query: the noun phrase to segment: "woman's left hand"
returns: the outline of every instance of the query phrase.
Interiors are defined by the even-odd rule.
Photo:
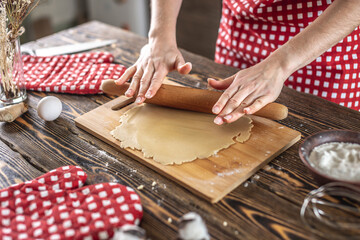
[[[220,125],[225,122],[230,123],[235,121],[245,114],[252,114],[259,110],[267,104],[276,100],[280,93],[284,82],[287,78],[288,74],[281,65],[276,61],[272,61],[271,57],[249,68],[242,70],[231,76],[221,81],[218,81],[214,79],[208,79],[209,85],[214,88],[220,90],[226,89],[213,107],[212,112],[218,116],[214,119],[214,123]]]

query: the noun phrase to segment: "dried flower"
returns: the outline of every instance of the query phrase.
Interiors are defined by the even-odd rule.
[[[15,83],[12,81],[13,75],[13,71],[15,54],[15,42],[18,37],[24,32],[24,28],[21,26],[24,20],[33,9],[39,4],[40,0],[0,0],[0,47],[1,45],[0,54],[0,69],[1,73],[0,76],[1,84],[0,89],[5,93],[6,97],[18,96],[19,90]]]

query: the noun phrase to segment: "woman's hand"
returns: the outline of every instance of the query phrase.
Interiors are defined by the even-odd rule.
[[[313,22],[298,34],[275,51],[268,58],[256,65],[247,69],[239,71],[238,73],[222,81],[217,81],[213,79],[208,79],[210,86],[219,89],[226,89],[213,108],[213,113],[219,115],[215,118],[214,122],[219,125],[225,122],[229,123],[236,120],[245,114],[253,114],[267,104],[275,100],[280,94],[284,81],[294,72],[310,63],[353,31],[360,23],[360,5],[358,0],[349,0],[345,1],[335,1]]]
[[[208,79],[209,85],[214,88],[220,90],[226,89],[219,99],[212,108],[213,113],[219,115],[213,120],[216,124],[220,125],[225,122],[230,123],[235,121],[245,114],[252,114],[259,110],[267,104],[276,100],[280,93],[284,82],[288,76],[284,71],[280,64],[277,63],[269,58],[249,68],[240,71],[234,75],[227,78],[222,81],[218,81],[214,79]]]
[[[125,95],[128,97],[132,97],[137,94],[136,103],[140,104],[144,102],[146,98],[152,98],[156,93],[160,87],[164,79],[169,72],[175,70],[182,74],[187,74],[191,71],[192,67],[191,63],[185,63],[184,59],[182,55],[175,44],[169,44],[164,41],[155,43],[151,41],[142,48],[139,59],[137,60],[135,64],[126,70],[119,80],[116,81],[116,84],[120,85],[124,83],[129,79],[132,78],[131,83]]]

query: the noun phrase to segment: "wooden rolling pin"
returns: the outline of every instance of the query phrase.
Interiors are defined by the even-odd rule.
[[[188,110],[207,113],[212,113],[212,108],[222,94],[221,92],[177,86],[165,84],[162,85],[154,97],[150,99],[146,99],[144,102],[158,105],[180,109]],[[281,120],[286,118],[288,114],[288,110],[286,106],[278,103],[269,103],[253,115],[264,117],[273,120]],[[114,80],[103,80],[100,89],[105,93],[118,96],[123,95],[129,87],[128,83],[121,85],[116,85]]]

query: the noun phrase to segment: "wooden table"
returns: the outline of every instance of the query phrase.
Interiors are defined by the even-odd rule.
[[[283,153],[217,204],[213,205],[197,197],[187,190],[134,160],[120,153],[110,146],[76,127],[74,123],[75,118],[109,101],[113,98],[105,95],[93,95],[83,96],[35,92],[29,92],[28,102],[30,106],[29,111],[12,123],[0,123],[0,149],[1,179],[0,184],[2,188],[37,177],[50,170],[65,165],[79,165],[89,174],[87,184],[106,182],[116,182],[136,188],[140,185],[146,186],[139,192],[144,208],[144,216],[140,226],[147,230],[148,237],[152,239],[175,239],[177,235],[177,221],[185,213],[194,211],[203,216],[213,239],[303,239],[314,238],[301,222],[299,212],[304,198],[308,192],[318,187],[300,160],[298,154],[299,142]],[[277,101],[289,107],[289,117],[279,123],[302,132],[302,138],[322,130],[331,129],[348,129],[360,131],[360,113],[337,105],[314,96],[297,92],[285,87]],[[49,46],[100,39],[118,39],[117,45],[103,48],[113,53],[117,62],[129,66],[134,63],[139,55],[139,51],[146,39],[114,27],[97,22],[90,22],[39,40],[28,45]],[[206,77],[225,77],[235,73],[237,69],[215,63],[211,60],[183,51],[185,59],[193,63],[193,71],[187,77],[172,73],[169,79],[174,79],[179,83],[198,88],[206,88]],[[38,117],[35,109],[39,100],[49,94],[60,98],[63,103],[63,112],[60,118],[53,122],[45,122]],[[159,184],[153,190],[151,185],[154,180]]]

